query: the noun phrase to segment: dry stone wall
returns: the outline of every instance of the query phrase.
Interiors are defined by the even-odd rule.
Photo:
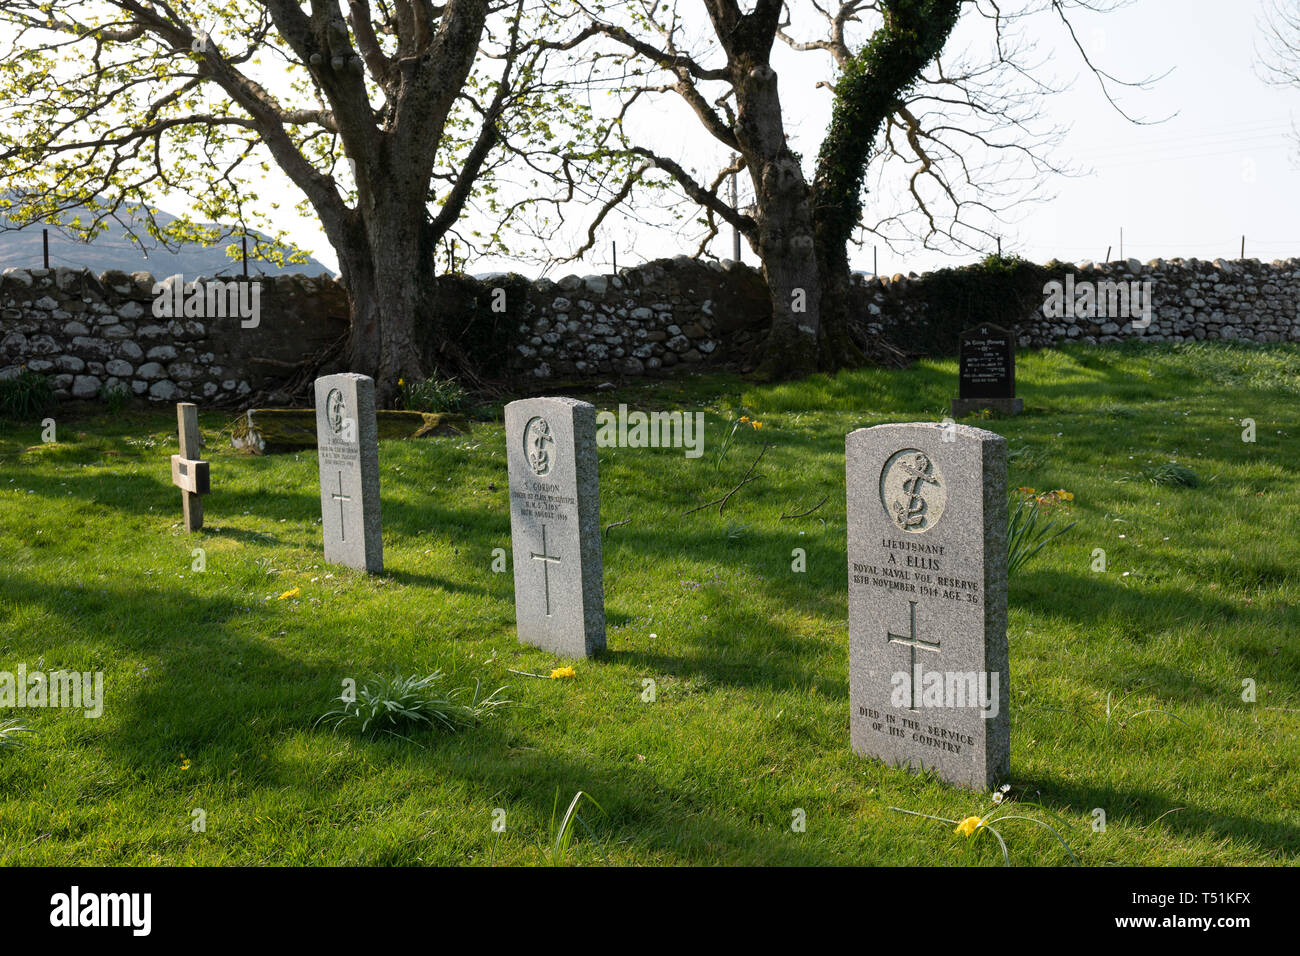
[[[115,389],[160,402],[184,400],[234,404],[250,392],[275,389],[301,360],[348,333],[347,300],[342,284],[328,276],[263,277],[258,326],[246,329],[238,318],[159,318],[153,313],[155,278],[149,274],[61,269],[9,269],[0,274],[0,379],[17,375],[23,367],[50,376],[61,399],[93,399]],[[567,276],[558,280],[509,278],[524,300],[505,303],[508,322],[492,325],[493,345],[511,374],[524,382],[666,374],[728,363],[743,364],[764,335],[768,304],[760,273],[734,261],[706,262],[682,256],[648,263],[610,275]],[[1053,315],[1047,294],[1014,320],[1021,346],[1038,347],[1064,342],[1100,344],[1137,336],[1149,341],[1240,340],[1263,342],[1300,341],[1300,259],[1273,262],[1172,260],[1047,265],[1049,279],[1074,284],[1126,283],[1150,289],[1149,326],[1140,315]],[[856,320],[907,350],[908,330],[934,307],[927,295],[927,276],[854,277]],[[508,277],[490,275],[474,282],[476,302],[488,301]]]
[[[159,317],[154,314],[154,277],[147,273],[105,272],[97,276],[89,271],[61,268],[50,270],[6,269],[0,276],[0,378],[16,375],[24,368],[50,376],[60,399],[92,399],[117,389],[157,401],[232,402],[283,377],[288,369],[309,352],[327,345],[348,331],[347,301],[342,289],[330,279],[298,275],[261,278],[260,313],[256,327],[246,328],[239,317]]]
[[[1234,340],[1258,342],[1300,341],[1300,258],[1263,263],[1258,260],[1157,259],[1146,263],[1132,259],[1103,263],[1048,263],[1045,278],[1081,293],[1086,287],[1094,292],[1107,284],[1138,286],[1140,299],[1149,291],[1151,307],[1147,313],[1114,315],[1108,300],[1105,308],[1075,309],[1075,315],[1055,315],[1048,292],[1014,322],[1021,347],[1045,347],[1063,343],[1107,344],[1134,337],[1153,342],[1180,342],[1198,340]],[[928,315],[927,276],[856,277],[856,309],[868,328],[906,349],[908,329]]]
[[[769,307],[765,285],[757,271],[731,261],[702,261],[679,255],[676,259],[655,261],[611,275],[567,276],[556,281],[541,279],[531,283],[527,307],[517,326],[518,339],[512,346],[510,364],[520,374],[543,379],[659,373],[711,363],[743,361],[765,332]],[[482,280],[491,286],[492,276]]]

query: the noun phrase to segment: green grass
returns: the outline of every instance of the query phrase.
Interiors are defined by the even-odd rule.
[[[492,572],[493,549],[510,547],[504,445],[500,424],[479,424],[468,437],[381,443],[386,574],[375,578],[323,564],[315,454],[246,458],[231,452],[218,412],[202,414],[213,473],[204,532],[185,535],[167,461],[177,447],[171,410],[58,421],[58,443],[41,444],[39,423],[0,424],[0,669],[105,671],[105,715],[0,710],[36,731],[0,753],[0,864],[536,864],[553,853],[555,804],[582,790],[600,804],[573,833],[566,860],[585,864],[1003,864],[996,840],[953,835],[951,825],[891,811],[890,806],[956,821],[993,810],[992,800],[857,757],[849,750],[843,444],[846,431],[878,422],[942,418],[956,384],[955,362],[924,362],[907,371],[872,370],[760,388],[726,376],[595,393],[597,407],[700,408],[709,414],[704,457],[651,449],[601,449],[602,523],[623,522],[604,541],[609,651],[565,679],[535,679],[565,662],[515,642],[511,574]],[[1012,485],[1073,492],[1059,516],[1079,525],[1028,563],[1010,583],[1012,800],[1042,804],[1023,813],[1054,825],[1084,865],[1295,864],[1300,857],[1300,427],[1300,348],[1224,346],[1075,348],[1020,355],[1021,417],[980,423],[1009,437]],[[315,723],[338,698],[343,681],[444,670],[448,686],[507,687],[512,706],[463,732],[367,737]],[[1049,830],[1015,820],[998,824],[1015,864],[1066,865],[1071,857]],[[766,439],[773,447],[726,509],[681,513],[732,488]],[[1172,461],[1194,469],[1198,488],[1130,479]],[[718,470],[715,454],[739,413],[764,423],[741,432]],[[792,548],[807,549],[807,573],[791,572]],[[1259,440],[1243,444],[1241,418],[1255,419]],[[1242,702],[1242,680],[1256,681],[1257,703]],[[206,571],[192,571],[194,547],[206,549]],[[1092,572],[1095,548],[1106,550],[1107,571]],[[1094,807],[1106,811],[1106,831],[1093,832]],[[807,518],[779,520],[826,497]],[[206,831],[190,826],[196,809],[206,811]]]

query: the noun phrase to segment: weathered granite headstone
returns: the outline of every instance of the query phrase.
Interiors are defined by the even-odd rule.
[[[374,381],[368,377],[353,372],[320,377],[315,383],[315,403],[325,561],[376,573],[383,571],[380,497]]]
[[[951,412],[955,419],[977,410],[988,408],[1007,414],[1018,414],[1023,408],[1023,401],[1015,396],[1015,337],[1011,331],[991,324],[987,324],[961,332],[959,343],[959,396],[952,401]]]
[[[172,483],[182,490],[183,518],[186,530],[191,532],[199,530],[203,527],[203,509],[201,496],[210,493],[209,462],[200,459],[202,441],[197,418],[197,406],[191,403],[177,403],[179,454],[171,456],[171,469]]]
[[[544,397],[516,401],[506,405],[505,420],[518,640],[569,658],[591,657],[605,648],[605,627],[595,414],[593,405],[573,399]]]
[[[858,430],[846,436],[846,458],[849,583],[851,742],[855,751],[900,766],[934,769],[943,780],[977,790],[993,788],[1009,771],[1006,440],[986,430],[953,424],[887,424]]]

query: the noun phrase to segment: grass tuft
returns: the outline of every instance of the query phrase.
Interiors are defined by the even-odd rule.
[[[1074,528],[1076,521],[1052,531],[1056,524],[1055,517],[1040,525],[1041,512],[1039,500],[1034,496],[1013,492],[1009,501],[1007,537],[1008,543],[1008,576],[1014,574],[1025,564],[1046,547]]]
[[[28,735],[36,733],[21,723],[17,718],[0,720],[0,750],[17,749],[23,746],[25,742],[23,735]]]
[[[586,820],[577,812],[584,798],[604,815],[604,811],[596,800],[584,791],[578,791],[571,800],[564,815],[557,824],[556,820],[559,804],[559,791],[557,788],[552,806],[551,823],[551,841],[547,852],[544,856],[544,862],[551,866],[563,866],[567,863],[575,833],[575,824],[580,825],[595,842],[596,837]]]
[[[22,421],[30,420],[53,408],[56,403],[53,384],[48,377],[31,371],[24,367],[18,375],[5,379],[0,379],[0,418]]]
[[[443,412],[464,412],[470,405],[470,397],[462,386],[454,379],[430,378],[417,383],[403,383],[401,387],[402,404],[407,410],[438,413]]]
[[[1198,487],[1201,483],[1201,479],[1194,470],[1186,466],[1174,462],[1170,462],[1152,468],[1146,475],[1148,482],[1159,485],[1171,485],[1187,487]]]
[[[478,724],[512,702],[499,697],[504,687],[483,696],[480,682],[476,681],[472,690],[468,687],[444,689],[445,675],[439,669],[431,674],[420,676],[396,674],[366,681],[351,695],[347,690],[337,699],[341,705],[321,716],[316,723],[332,724],[336,730],[346,728],[373,735],[384,733],[403,736],[399,731],[410,732],[425,729],[438,729],[454,733]]]

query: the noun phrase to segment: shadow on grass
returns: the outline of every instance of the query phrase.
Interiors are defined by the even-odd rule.
[[[1233,839],[1245,846],[1260,845],[1278,853],[1294,856],[1300,853],[1300,825],[1290,822],[1262,820],[1189,805],[1187,799],[1172,799],[1163,794],[1131,787],[1116,788],[1101,782],[1067,781],[1051,777],[1017,776],[1017,788],[1022,793],[1041,792],[1040,802],[1054,810],[1066,814],[1089,813],[1093,807],[1106,810],[1108,827],[1149,826],[1159,819],[1159,826],[1182,835],[1206,837],[1215,840]]]
[[[721,862],[736,865],[844,865],[845,859],[789,831],[789,811],[783,806],[732,820],[707,789],[692,781],[668,785],[645,765],[630,763],[621,767],[609,759],[581,759],[523,747],[505,717],[450,738],[422,735],[418,742],[427,748],[413,758],[428,763],[439,779],[459,778],[470,792],[488,805],[512,807],[512,818],[524,806],[540,824],[524,832],[524,839],[539,851],[549,846],[552,836],[548,828],[558,789],[560,815],[576,791],[584,790],[598,801],[603,813],[588,805],[581,810],[597,839],[578,827],[574,858],[585,864],[602,863],[602,849],[634,848],[633,856],[666,855],[682,863]],[[372,865],[411,863],[418,848],[395,846],[387,858],[366,859]],[[485,819],[476,862],[488,862],[493,836]],[[401,753],[392,742],[362,742],[363,746],[376,748],[376,756]]]
[[[818,673],[817,666],[825,660],[826,648],[822,642],[809,640],[784,629],[776,630],[770,622],[758,615],[751,615],[751,622],[761,626],[761,649],[757,639],[742,645],[711,630],[692,636],[678,635],[672,652],[609,648],[601,656],[601,660],[626,665],[647,674],[688,678],[704,677],[710,684],[750,689],[764,689],[775,692],[796,691],[842,702],[848,707],[848,679],[838,679]]]
[[[1300,611],[1293,607],[1278,611],[1253,606],[1246,607],[1201,591],[1192,595],[1185,590],[1148,584],[1138,588],[1125,587],[1099,574],[1088,577],[1051,570],[1027,573],[1013,583],[1013,605],[1049,619],[1071,622],[1074,632],[1097,635],[1105,628],[1120,627],[1134,645],[1141,646],[1153,630],[1183,630],[1193,634],[1202,626],[1228,621],[1241,623],[1259,636],[1259,647],[1239,646],[1231,649],[1239,664],[1239,671],[1292,696],[1300,692],[1300,647],[1281,645],[1275,657],[1258,653],[1276,631],[1279,616],[1295,619],[1296,628],[1300,630]],[[1140,664],[1125,660],[1123,675],[1117,675],[1110,659],[1090,659],[1093,680],[1104,689],[1118,677],[1136,678],[1153,693],[1171,700],[1191,701],[1197,698],[1220,698],[1235,689],[1197,678],[1193,673],[1148,659]],[[1097,648],[1093,636],[1085,636],[1082,643],[1091,650]]]
[[[394,566],[386,554],[385,561],[385,568],[383,576],[401,584],[435,588],[448,593],[493,597],[497,593],[486,587],[466,585],[437,575],[405,570]]]
[[[209,524],[210,516],[205,513],[205,524],[193,540],[197,541],[201,540],[201,536],[234,540],[243,544],[276,547],[289,547],[280,538],[266,532],[246,530],[227,526]]]
[[[319,803],[321,782],[292,761],[256,759],[264,740],[298,732],[332,734],[314,722],[338,693],[340,676],[352,668],[346,643],[324,648],[319,660],[237,632],[239,621],[256,617],[261,637],[276,627],[277,615],[225,596],[206,596],[175,587],[102,589],[72,585],[56,592],[19,576],[0,573],[0,587],[14,604],[40,603],[56,614],[93,614],[116,623],[78,641],[77,657],[147,660],[150,671],[129,693],[123,693],[121,671],[106,673],[106,733],[95,727],[93,745],[137,785],[171,788],[182,753],[211,765],[235,767],[245,784],[282,793],[289,804]],[[704,788],[690,782],[668,785],[634,765],[618,766],[614,758],[573,759],[541,751],[523,751],[507,717],[453,738],[422,734],[414,741],[424,748],[403,759],[391,741],[359,741],[381,764],[414,758],[442,779],[456,777],[482,799],[500,800],[499,793],[530,807],[537,820],[548,820],[557,787],[566,802],[578,788],[594,793],[608,815],[592,822],[608,842],[685,860],[716,859],[730,862],[826,865],[844,861],[814,843],[790,837],[786,808],[730,821]],[[418,849],[395,845],[366,863],[411,863]],[[709,663],[719,679],[737,679],[725,662]],[[798,654],[796,639],[788,636],[773,654]],[[550,835],[539,831],[534,842],[544,847]],[[347,781],[364,779],[363,773],[348,771]],[[491,833],[484,826],[484,857]],[[288,627],[291,614],[278,615]],[[104,792],[105,801],[119,791]]]
[[[307,663],[267,641],[242,637],[231,628],[240,621],[255,617],[266,624],[261,633],[292,625],[288,619],[272,625],[264,608],[223,596],[207,596],[177,587],[141,587],[138,580],[115,590],[66,584],[57,590],[0,571],[0,589],[14,606],[37,604],[47,609],[55,621],[63,615],[92,616],[110,624],[77,641],[92,660],[120,661],[122,657],[150,660],[150,673],[141,691],[125,699],[114,689],[124,676],[109,669],[105,674],[105,713],[122,720],[112,733],[98,738],[98,745],[115,752],[128,766],[167,758],[203,740],[215,740],[251,720],[273,727],[294,728],[292,713],[337,694],[339,668]],[[52,663],[67,666],[48,650]]]

